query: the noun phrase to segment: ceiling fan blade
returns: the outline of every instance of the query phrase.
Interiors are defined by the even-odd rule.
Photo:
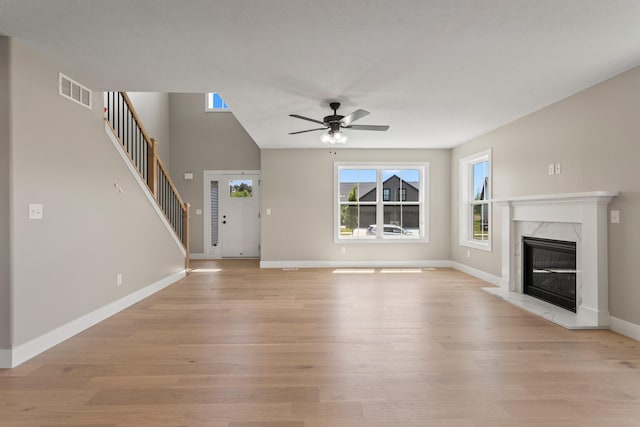
[[[344,127],[348,126],[353,122],[371,113],[367,112],[369,111],[359,109],[344,117],[340,120]]]
[[[386,131],[388,130],[390,126],[386,125],[350,125],[352,126],[347,126],[348,129],[359,130],[381,131]]]
[[[325,124],[321,121],[317,120],[303,116],[295,114],[290,114],[290,116],[296,118],[309,121],[320,124]]]
[[[325,130],[328,128],[324,127],[322,128],[318,128],[306,130],[294,132],[290,132],[289,135],[291,135],[303,133],[315,131],[321,130]]]

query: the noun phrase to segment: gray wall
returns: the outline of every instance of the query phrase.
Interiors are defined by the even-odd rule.
[[[169,93],[143,92],[127,92],[128,95],[149,136],[157,141],[158,154],[167,170],[170,170],[170,141],[169,118]]]
[[[191,203],[190,246],[191,253],[204,253],[204,217],[195,215],[196,209],[203,209],[203,170],[260,170],[260,149],[232,114],[227,112],[205,112],[205,94],[170,94],[170,104],[171,176],[185,202]],[[194,173],[194,181],[184,181],[184,172]]]
[[[92,111],[58,95],[58,71],[74,78],[74,71],[61,69],[45,56],[32,50],[16,40],[12,40],[10,57],[12,130],[11,153],[12,180],[13,332],[12,345],[15,347],[184,269],[184,260],[178,248],[106,135],[104,129],[101,93],[94,92]],[[28,203],[43,203],[44,220],[28,220]],[[120,272],[123,276],[123,286],[116,286],[116,276]],[[116,180],[124,191],[120,193],[114,186]]]
[[[450,224],[450,150],[321,150],[262,150],[262,261],[409,261],[448,260],[450,252],[449,228]],[[429,178],[428,182],[430,243],[346,243],[334,243],[334,163],[339,161],[378,162],[429,162]],[[272,213],[269,217],[264,213],[268,207]],[[346,254],[341,253],[341,247],[346,247]]]
[[[11,204],[10,195],[10,114],[9,71],[10,40],[6,37],[0,36],[0,349],[11,349],[11,304],[10,269],[10,208]]]
[[[613,316],[640,325],[640,285],[635,264],[640,257],[640,169],[640,121],[638,117],[640,110],[640,67],[629,71],[456,148],[453,150],[451,174],[452,184],[452,213],[457,216],[459,199],[458,188],[458,160],[467,155],[488,148],[493,148],[493,169],[494,197],[518,196],[603,190],[621,191],[621,195],[612,202],[609,209],[620,209],[621,224],[609,224],[609,267],[610,309]],[[499,230],[501,218],[494,209],[494,252],[488,253],[471,249],[471,258],[466,257],[467,248],[458,245],[458,221],[452,222],[452,259],[495,275],[500,275],[500,239]],[[560,162],[563,170],[560,175],[548,176],[547,164]]]

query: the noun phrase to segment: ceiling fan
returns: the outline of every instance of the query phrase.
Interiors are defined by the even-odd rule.
[[[340,102],[331,102],[329,105],[333,111],[333,115],[325,116],[322,121],[295,114],[289,115],[292,117],[316,123],[323,125],[323,127],[288,133],[291,135],[309,132],[323,130],[327,131],[321,138],[322,143],[337,144],[342,144],[346,142],[347,138],[342,131],[342,129],[367,130],[376,131],[388,131],[389,125],[352,125],[353,122],[369,114],[366,110],[359,109],[346,116],[340,115],[337,112],[340,106]]]

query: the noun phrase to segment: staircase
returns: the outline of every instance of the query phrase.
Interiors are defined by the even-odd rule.
[[[189,204],[183,201],[157,153],[157,141],[149,136],[143,125],[130,100],[125,92],[105,92],[105,121],[127,156],[132,165],[146,184],[149,191],[171,227],[176,237],[182,244],[186,252],[185,263],[185,271],[189,274]]]

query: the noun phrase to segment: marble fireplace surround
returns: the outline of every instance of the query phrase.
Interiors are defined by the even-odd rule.
[[[608,301],[608,257],[607,253],[608,203],[619,193],[604,191],[503,198],[493,200],[495,208],[501,209],[502,225],[502,269],[501,286],[497,288],[484,288],[485,291],[500,297],[513,304],[570,329],[608,328],[610,320]],[[572,312],[530,296],[523,293],[522,280],[522,260],[521,256],[522,236],[528,236],[576,242],[577,262],[577,278],[576,283],[577,313]]]

